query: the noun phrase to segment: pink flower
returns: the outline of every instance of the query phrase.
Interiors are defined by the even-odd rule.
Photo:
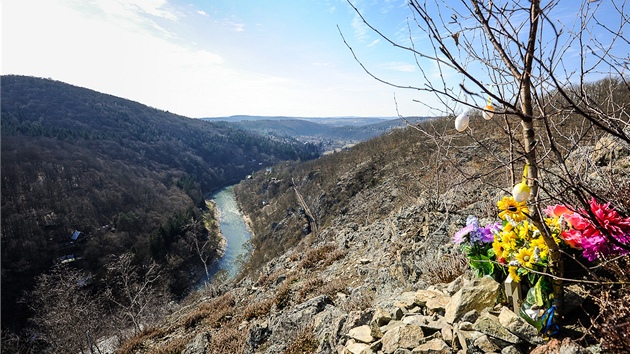
[[[548,206],[544,211],[548,216],[553,218],[562,216],[562,215],[574,213],[574,211],[570,210],[567,206],[559,204],[552,206]]]
[[[560,235],[569,246],[579,249],[584,249],[583,256],[591,261],[596,259],[598,256],[621,255],[630,253],[630,250],[618,245],[621,244],[630,246],[630,217],[623,218],[612,208],[610,208],[610,203],[600,204],[593,197],[589,203],[590,210],[595,217],[595,221],[591,219],[589,214],[586,210],[580,209],[577,213],[570,206],[562,205],[551,206],[545,209],[545,213],[551,217],[562,217],[567,223],[570,229],[562,231]],[[608,236],[612,237],[618,244],[608,238]]]

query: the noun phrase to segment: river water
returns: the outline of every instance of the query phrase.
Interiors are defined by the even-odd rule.
[[[233,278],[237,273],[241,264],[251,252],[251,246],[249,242],[251,239],[251,235],[247,228],[242,214],[237,205],[233,191],[233,185],[220,190],[211,196],[219,211],[219,223],[221,232],[227,241],[227,245],[224,256],[212,265],[209,271],[210,275],[210,279],[219,272],[226,273],[228,278]],[[201,283],[205,283],[208,279],[204,279]]]

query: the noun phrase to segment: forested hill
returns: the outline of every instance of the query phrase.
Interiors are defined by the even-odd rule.
[[[95,273],[104,263],[104,255],[133,250],[140,261],[156,260],[173,262],[183,222],[198,216],[204,193],[241,179],[254,171],[282,160],[306,160],[319,156],[315,146],[288,139],[281,141],[255,135],[222,123],[212,123],[179,116],[127,100],[52,80],[20,76],[1,76],[2,148],[2,325],[10,321],[15,302],[32,283],[35,276],[50,268],[56,258],[69,254],[82,259],[83,268]],[[76,229],[89,237],[81,246],[69,246],[70,237]],[[172,271],[187,260],[183,258],[179,265],[168,265]]]

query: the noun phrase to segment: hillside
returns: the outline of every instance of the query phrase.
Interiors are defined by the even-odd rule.
[[[193,230],[201,241],[217,237],[201,226],[188,227],[192,220],[201,220],[206,210],[204,195],[220,187],[237,182],[254,171],[284,160],[309,160],[320,155],[316,147],[287,138],[281,140],[258,136],[222,123],[211,123],[179,116],[127,100],[52,80],[20,76],[3,76],[1,80],[2,136],[2,328],[22,327],[28,317],[26,305],[17,303],[27,289],[31,289],[37,276],[49,269],[54,261],[64,257],[88,272],[101,276],[109,255],[133,250],[138,265],[156,261],[167,269],[169,288],[177,296],[195,280],[188,276],[194,257],[183,241],[185,232]],[[70,239],[76,230],[81,232],[79,239]],[[208,254],[216,252],[216,241],[214,245]]]
[[[290,137],[303,142],[317,144],[326,152],[338,151],[344,148],[383,134],[395,128],[404,127],[405,123],[402,119],[394,118],[328,118],[279,117],[238,116],[231,117],[202,118],[207,121],[223,121],[228,122],[239,128],[264,136],[274,136],[279,138]],[[427,117],[405,118],[409,123],[416,123],[428,119]]]
[[[511,183],[502,168],[502,159],[510,157],[509,142],[501,136],[500,121],[485,122],[478,116],[474,116],[475,136],[454,132],[451,119],[437,120],[402,129],[357,145],[352,149],[300,164],[283,164],[275,167],[272,174],[255,174],[252,180],[242,181],[235,190],[242,209],[251,221],[255,251],[237,281],[207,287],[189,297],[163,321],[123,342],[119,353],[181,352],[190,353],[402,353],[418,352],[453,353],[464,348],[481,353],[527,353],[545,342],[533,332],[526,333],[529,325],[501,330],[496,318],[513,318],[507,305],[492,308],[497,297],[498,285],[488,292],[469,270],[469,261],[450,238],[464,226],[469,215],[478,215],[480,222],[494,222],[497,216],[497,200],[510,193]],[[604,148],[607,137],[596,133],[583,142],[581,152],[592,173],[586,180],[594,192],[613,201],[621,213],[627,213],[630,201],[624,191],[629,187],[630,157],[627,145],[615,143]],[[597,345],[610,348],[618,344],[615,335],[605,329],[610,325],[628,325],[598,300],[610,288],[586,287],[592,296],[584,296],[585,284],[566,292],[582,303],[581,309],[566,313],[564,336],[579,340],[582,346]],[[470,312],[455,314],[449,304],[460,304],[454,298],[462,295],[463,289],[477,299],[490,294],[491,301]],[[628,265],[626,257],[602,266],[608,270],[599,275],[624,281],[628,276],[613,269]],[[590,279],[578,262],[566,263],[567,278]],[[568,339],[562,344],[578,353],[585,350]],[[618,305],[624,302],[623,297],[608,297]],[[547,178],[555,178],[551,166]]]

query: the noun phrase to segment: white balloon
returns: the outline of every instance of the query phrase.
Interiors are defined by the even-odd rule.
[[[465,111],[455,118],[455,127],[459,132],[463,132],[468,127],[469,123],[469,118],[468,111]]]

